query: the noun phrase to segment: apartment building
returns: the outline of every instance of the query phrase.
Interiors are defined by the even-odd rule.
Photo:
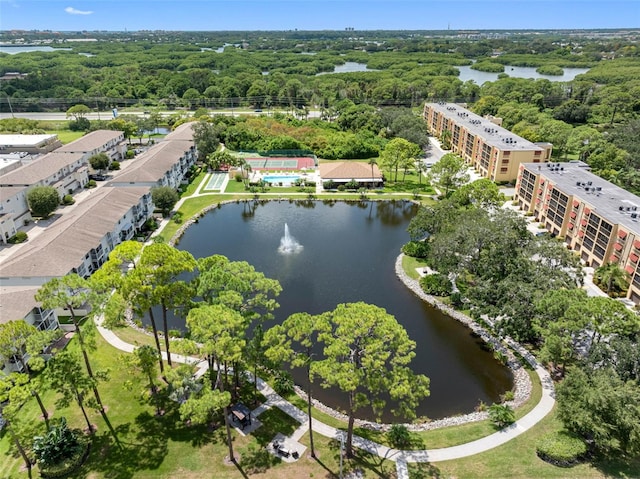
[[[193,139],[192,122],[180,126],[173,132],[166,136],[164,140],[154,145],[135,159],[135,163],[130,166],[108,185],[121,187],[134,186],[144,186],[151,187],[168,186],[172,188],[178,188],[197,159],[196,147]]]
[[[586,264],[595,268],[611,262],[619,264],[630,276],[631,283],[626,297],[640,305],[640,198],[590,172],[588,166],[582,162],[565,163],[548,163],[544,165],[531,163],[520,165],[514,199],[522,209],[533,214],[537,221],[541,222],[550,233],[564,240],[568,247],[575,251]]]
[[[123,132],[111,130],[97,130],[87,134],[80,138],[57,149],[56,152],[77,153],[82,154],[83,160],[87,161],[90,157],[103,152],[107,154],[111,160],[119,161],[123,159],[127,150]]]
[[[429,133],[435,136],[440,137],[444,131],[449,131],[451,135],[451,150],[462,157],[484,177],[497,182],[513,181],[517,178],[520,164],[531,162],[540,163],[549,162],[553,146],[549,143],[533,143],[514,134],[490,120],[482,117],[456,104],[440,102],[441,103],[426,103],[423,114]]]

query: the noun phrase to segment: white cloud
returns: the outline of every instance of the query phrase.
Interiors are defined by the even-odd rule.
[[[89,15],[95,13],[92,11],[84,11],[76,9],[72,7],[66,7],[65,10],[68,14],[75,15]]]

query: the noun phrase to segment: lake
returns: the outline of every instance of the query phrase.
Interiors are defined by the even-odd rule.
[[[547,79],[554,82],[568,82],[573,80],[577,75],[585,73],[590,69],[587,68],[563,68],[563,75],[553,76],[555,75],[542,75],[536,72],[536,68],[532,67],[519,67],[505,66],[505,74],[515,78]],[[458,77],[461,81],[465,82],[472,79],[476,84],[481,85],[488,81],[496,81],[498,78],[498,73],[484,72],[472,69],[470,66],[455,66],[460,72]]]
[[[564,68],[564,74],[559,76],[547,75],[542,75],[536,72],[536,68],[532,67],[519,67],[505,66],[505,73],[511,77],[520,78],[530,78],[535,79],[542,78],[557,82],[567,82],[573,80],[577,75],[588,72],[589,68]],[[472,79],[476,84],[480,85],[488,81],[496,81],[498,78],[498,73],[485,72],[474,70],[469,66],[456,66],[460,73],[458,77],[461,81],[465,82]],[[366,64],[355,62],[345,62],[343,65],[339,65],[335,67],[333,72],[325,72],[319,73],[315,76],[326,74],[370,71],[380,71],[373,69],[368,69]]]
[[[317,314],[334,309],[340,303],[363,301],[382,307],[397,318],[417,345],[412,367],[417,373],[426,374],[431,380],[431,396],[420,404],[417,413],[434,419],[473,411],[480,401],[489,404],[499,401],[499,396],[512,387],[512,373],[498,363],[479,340],[472,336],[469,329],[425,303],[408,290],[395,274],[394,265],[402,244],[409,240],[406,227],[418,208],[409,201],[348,203],[338,202],[328,204],[318,201],[279,201],[265,202],[249,200],[225,205],[208,213],[186,231],[177,247],[191,252],[196,258],[220,253],[234,260],[245,260],[267,276],[278,280],[284,289],[278,298],[280,306],[275,313],[275,322],[281,322],[293,313],[302,311]],[[278,250],[286,222],[293,237],[303,246],[296,254],[280,254]],[[326,404],[335,407],[344,406],[344,395],[316,387],[313,395]],[[184,327],[184,319],[174,317],[172,327]],[[388,412],[382,419],[390,421],[394,418]],[[298,383],[304,378],[296,377]]]

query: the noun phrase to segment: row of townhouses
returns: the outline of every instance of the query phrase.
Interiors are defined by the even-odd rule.
[[[549,143],[533,143],[512,133],[489,119],[480,116],[457,104],[440,102],[438,103],[425,103],[423,114],[429,133],[440,138],[445,130],[450,133],[451,145],[451,150],[462,157],[484,177],[496,182],[507,182],[515,180],[518,174],[520,164],[530,162],[541,163],[550,161],[553,146]]]
[[[41,329],[54,329],[59,327],[56,311],[43,310],[33,297],[41,286],[52,278],[74,273],[87,278],[106,261],[110,252],[121,242],[133,238],[154,212],[150,189],[157,186],[178,187],[197,158],[193,138],[192,123],[181,126],[127,164],[123,171],[114,173],[113,180],[92,190],[80,201],[57,217],[38,235],[18,247],[15,252],[4,256],[0,264],[0,323],[22,319]],[[30,218],[22,201],[29,189],[37,185],[62,185],[65,193],[72,194],[82,190],[88,181],[88,158],[101,151],[107,152],[112,159],[120,159],[126,146],[121,132],[98,131],[89,134],[80,139],[0,177],[3,209],[0,213],[14,224],[14,230],[25,226],[24,219]],[[6,370],[19,369],[20,365],[4,358]],[[75,158],[63,164],[62,159]]]
[[[596,268],[608,263],[616,263],[628,273],[631,281],[626,297],[640,305],[640,198],[590,172],[586,163],[577,161],[568,163],[548,163],[544,165],[534,163],[520,164],[514,199],[524,211],[532,213],[536,220],[544,224],[547,231],[559,238],[563,238],[568,247],[575,251],[587,265]]]

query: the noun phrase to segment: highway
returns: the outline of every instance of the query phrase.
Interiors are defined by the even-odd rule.
[[[69,120],[65,112],[22,112],[10,113],[4,112],[0,114],[0,119],[15,118],[21,118],[45,121],[62,121]],[[235,109],[233,110],[211,110],[209,114],[214,115],[241,116],[240,115],[272,115],[276,110],[258,112],[250,109]],[[84,116],[90,120],[109,120],[114,118],[112,111],[93,112],[89,113]],[[193,112],[182,110],[175,110],[173,111],[160,111],[161,116],[169,116],[182,113],[189,115]],[[143,116],[148,114],[148,112],[142,111],[119,111],[118,115],[128,115]],[[320,111],[314,110],[310,110],[307,118],[316,118],[320,116]],[[280,113],[286,113],[284,110]]]

